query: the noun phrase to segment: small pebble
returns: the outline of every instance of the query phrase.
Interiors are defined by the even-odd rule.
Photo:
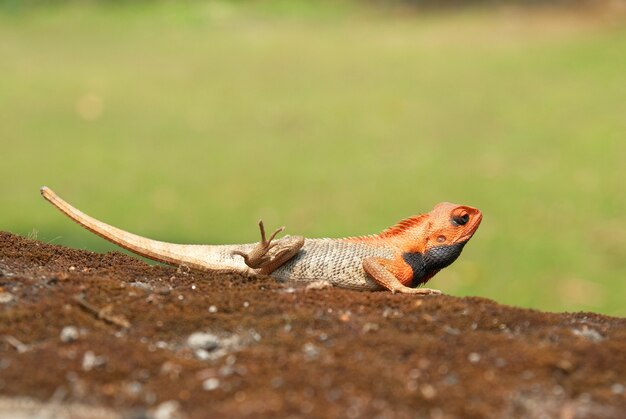
[[[187,337],[187,345],[193,349],[213,350],[219,347],[221,341],[219,337],[215,335],[210,333],[200,332],[196,332]]]
[[[210,307],[209,305],[208,311],[211,313],[216,313],[218,310],[216,306],[215,305],[211,305]]]
[[[379,330],[379,326],[377,323],[369,322],[368,322],[363,325],[362,331],[365,333],[372,331],[376,331]]]
[[[304,355],[307,360],[313,360],[318,358],[320,353],[319,349],[313,344],[311,343],[305,343],[302,348]]]
[[[161,403],[156,407],[151,416],[155,419],[177,419],[182,417],[180,410],[180,403],[174,400],[170,400]]]
[[[252,329],[250,329],[249,332],[250,336],[257,342],[259,342],[262,338],[262,337],[256,330]]]
[[[106,359],[101,356],[97,356],[91,351],[86,351],[83,357],[82,364],[82,369],[85,371],[89,371],[96,367],[102,366],[106,363]]]
[[[431,385],[430,384],[426,384],[422,386],[421,386],[420,390],[422,395],[426,400],[430,400],[436,397],[437,393],[436,389]]]
[[[305,291],[316,290],[321,290],[331,288],[334,286],[328,281],[326,280],[319,280],[310,283],[305,287]]]
[[[235,368],[231,365],[225,365],[219,368],[219,374],[224,377],[230,376],[234,374],[235,372]]]
[[[139,281],[135,281],[128,284],[132,287],[133,287],[146,290],[152,290],[153,287],[148,283]]]
[[[475,352],[471,352],[473,353],[468,354],[468,361],[473,364],[479,362],[481,358],[480,354],[479,354]]]
[[[6,292],[0,292],[0,304],[5,304],[10,302],[14,300],[14,296],[10,293]]]
[[[205,380],[204,380],[202,384],[203,389],[207,391],[212,391],[218,388],[220,383],[218,378],[210,378]]]
[[[208,351],[207,351],[203,349],[196,349],[194,352],[194,356],[198,359],[202,361],[206,361],[207,360],[211,357]]]
[[[460,335],[460,330],[446,325],[443,328],[444,331],[449,334],[452,335],[457,336],[455,335]]]
[[[564,371],[571,371],[573,368],[573,364],[569,361],[565,359],[562,359],[557,362],[557,367]]]
[[[142,384],[136,381],[131,381],[133,382],[125,383],[124,387],[127,393],[132,396],[135,396],[141,393],[143,386]]]
[[[74,326],[64,326],[60,333],[60,339],[63,343],[67,343],[72,342],[77,340],[79,336],[79,332],[77,328]]]
[[[585,326],[581,329],[572,329],[572,331],[575,335],[586,338],[588,340],[594,342],[598,342],[604,339],[604,337],[596,330]]]
[[[611,391],[615,394],[623,394],[625,389],[624,385],[623,385],[619,383],[614,383],[611,387]]]

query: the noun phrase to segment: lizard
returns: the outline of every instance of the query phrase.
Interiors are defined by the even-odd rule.
[[[88,230],[134,253],[156,261],[176,266],[184,265],[190,268],[213,273],[234,273],[255,277],[270,277],[280,281],[314,283],[322,281],[338,287],[364,291],[388,290],[394,293],[417,294],[421,295],[440,294],[438,290],[421,287],[442,269],[455,261],[482,221],[482,212],[476,208],[444,202],[438,204],[429,212],[405,219],[378,234],[332,239],[328,238],[314,239],[288,235],[279,239],[275,238],[285,227],[278,228],[267,239],[263,222],[259,221],[261,240],[257,243],[234,245],[216,245],[174,244],[145,238],[114,227],[85,214],[62,199],[49,188],[44,186],[40,190],[43,197],[73,220]]]

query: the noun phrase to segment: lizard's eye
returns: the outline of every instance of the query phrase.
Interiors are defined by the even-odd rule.
[[[453,216],[452,221],[452,223],[456,226],[461,226],[467,224],[467,223],[469,220],[469,214],[465,213],[462,215],[457,215]]]

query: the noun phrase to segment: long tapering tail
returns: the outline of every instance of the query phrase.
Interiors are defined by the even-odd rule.
[[[232,250],[241,249],[247,245],[236,246],[186,245],[168,243],[150,239],[130,233],[102,222],[82,212],[62,199],[48,187],[43,186],[40,190],[43,197],[70,218],[88,230],[111,242],[132,252],[151,259],[157,261],[173,265],[185,265],[191,268],[207,271],[218,272],[231,272],[248,273],[249,269],[242,263],[241,258],[235,259],[231,256]]]

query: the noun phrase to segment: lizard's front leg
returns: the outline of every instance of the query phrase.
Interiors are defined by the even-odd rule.
[[[304,243],[304,238],[300,236],[287,236],[279,240],[274,241],[275,236],[279,233],[283,231],[285,227],[282,227],[273,232],[269,239],[266,239],[265,229],[262,221],[258,221],[261,234],[261,241],[248,253],[238,250],[233,251],[232,254],[242,256],[246,265],[253,269],[257,269],[262,274],[268,275],[287,261],[296,255]]]
[[[380,285],[394,293],[416,294],[425,295],[432,295],[441,294],[441,291],[427,288],[411,288],[402,284],[399,279],[395,276],[380,262],[378,258],[372,257],[368,257],[363,260],[362,265],[367,274]]]

